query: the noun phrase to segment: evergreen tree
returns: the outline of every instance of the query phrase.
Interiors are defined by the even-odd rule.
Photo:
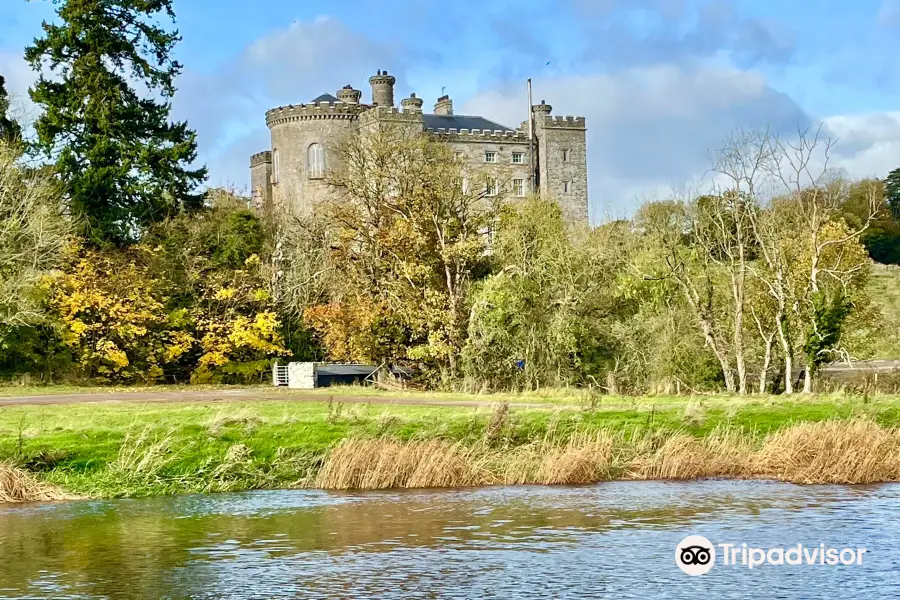
[[[14,143],[21,139],[21,128],[17,122],[9,118],[8,114],[9,104],[8,94],[5,88],[5,78],[0,74],[0,140],[9,143]]]
[[[66,186],[71,212],[82,220],[87,238],[96,243],[111,242],[122,246],[135,240],[147,225],[185,209],[202,206],[203,196],[195,190],[207,177],[206,167],[192,168],[197,155],[196,133],[183,122],[170,122],[171,100],[176,90],[173,82],[183,67],[169,56],[181,38],[177,31],[168,31],[157,24],[161,17],[175,18],[171,0],[54,0],[60,24],[43,23],[44,35],[26,49],[25,58],[36,72],[47,66],[57,77],[47,78],[42,74],[30,92],[31,98],[45,110],[36,123],[37,140],[33,148],[53,161]],[[142,95],[135,92],[134,84],[148,90]]]
[[[896,220],[900,220],[900,167],[890,172],[885,181],[885,196],[891,211]]]

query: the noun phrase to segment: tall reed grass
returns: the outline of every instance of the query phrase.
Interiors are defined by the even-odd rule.
[[[620,431],[573,436],[567,443],[544,440],[523,446],[496,448],[482,441],[471,446],[440,440],[346,439],[329,454],[312,485],[326,489],[370,489],[519,484],[585,484],[614,479],[637,480],[655,479],[676,480],[707,478],[772,479],[797,483],[867,483],[900,481],[900,430],[883,427],[866,418],[846,421],[807,422],[786,427],[761,440],[750,433],[736,429],[721,429],[701,439],[681,432],[667,433],[653,432],[631,437]]]
[[[37,480],[29,473],[18,468],[12,464],[0,462],[0,503],[35,502],[71,499],[75,497],[67,494],[55,487]]]

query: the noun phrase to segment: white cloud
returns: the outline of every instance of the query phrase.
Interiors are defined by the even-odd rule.
[[[749,128],[770,126],[777,131],[792,131],[809,123],[809,117],[788,97],[771,88],[760,74],[727,69],[699,68],[693,69],[665,65],[630,70],[614,75],[582,75],[535,82],[536,102],[543,98],[554,107],[554,114],[586,116],[588,129],[589,183],[592,213],[617,216],[630,212],[637,204],[635,197],[660,195],[664,189],[689,185],[700,179],[709,168],[708,151],[720,146],[728,132],[738,126]],[[485,115],[508,125],[516,125],[526,117],[525,89],[503,89],[476,95],[461,106],[461,112]]]
[[[831,116],[824,119],[825,125],[836,139],[834,158],[835,166],[843,168],[850,177],[858,178],[867,177],[885,177],[891,170],[900,167],[900,111]]]
[[[17,118],[24,114],[27,118],[32,117],[36,107],[31,101],[27,91],[37,77],[22,56],[21,52],[17,53],[0,49],[0,75],[4,76],[6,82],[5,87],[10,96],[12,110]]]
[[[319,17],[307,22],[296,22],[285,28],[275,30],[253,42],[220,69],[207,75],[187,71],[178,82],[179,91],[175,99],[175,117],[186,120],[198,133],[203,160],[209,163],[211,184],[234,182],[240,186],[249,183],[249,156],[268,147],[268,131],[265,124],[265,111],[280,105],[304,103],[323,93],[334,93],[348,83],[364,91],[364,100],[369,96],[368,77],[381,68],[391,68],[401,81],[406,62],[402,51],[393,45],[376,43],[364,35],[352,31],[340,22],[327,17]]]
[[[703,182],[708,182],[709,156],[735,128],[767,128],[789,138],[800,129],[823,123],[823,134],[835,139],[830,166],[843,169],[852,177],[882,176],[900,165],[900,112],[834,116],[821,119],[810,116],[788,96],[773,89],[760,73],[723,68],[685,68],[669,65],[627,70],[614,75],[600,74],[563,77],[535,82],[535,103],[543,99],[553,105],[553,114],[586,116],[588,129],[589,189],[592,216],[595,220],[628,216],[642,200],[664,197],[673,190],[693,189]],[[526,117],[527,105],[524,86],[483,91],[461,104],[459,113],[484,115],[509,126],[516,126]]]

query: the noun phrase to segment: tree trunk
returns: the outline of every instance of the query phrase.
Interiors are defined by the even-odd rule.
[[[805,369],[804,382],[804,393],[812,393],[813,389],[813,374],[808,364]]]
[[[613,395],[618,395],[618,390],[616,376],[614,371],[608,372],[606,380],[607,384],[608,394]]]
[[[767,378],[772,359],[772,349],[774,341],[774,334],[773,334],[765,340],[765,349],[764,360],[759,379],[759,393],[763,395],[766,391],[767,383]]]
[[[747,394],[747,371],[745,362],[743,336],[743,309],[739,307],[736,311],[735,319],[734,334],[735,355],[738,380],[738,393],[742,395]]]
[[[793,358],[790,354],[786,354],[785,359],[785,394],[789,395],[794,393],[793,384]]]
[[[784,321],[783,314],[776,314],[776,320],[777,330],[784,354],[785,374],[785,394],[793,394],[793,354],[790,341],[786,331],[786,325]]]

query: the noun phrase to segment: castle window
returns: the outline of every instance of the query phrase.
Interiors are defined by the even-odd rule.
[[[496,181],[489,181],[486,186],[485,196],[493,196],[497,195],[498,191],[498,187]]]
[[[307,156],[307,167],[309,178],[321,178],[324,176],[325,168],[325,160],[324,151],[321,145],[317,143],[314,143],[309,146]]]
[[[524,161],[524,154],[520,152],[516,152],[512,153],[512,163],[517,164],[522,164]]]
[[[490,151],[486,151],[485,154],[485,162],[488,163],[492,163],[496,162],[496,152]]]
[[[565,162],[569,162],[570,160],[570,150],[565,148],[562,152],[562,161]]]
[[[273,149],[272,156],[273,171],[272,172],[272,183],[277,184],[279,180],[280,167],[279,154],[278,149]]]
[[[513,179],[513,187],[514,195],[520,197],[525,195],[525,183],[524,179]]]
[[[563,182],[563,192],[568,194],[571,190],[571,182],[567,181]]]

